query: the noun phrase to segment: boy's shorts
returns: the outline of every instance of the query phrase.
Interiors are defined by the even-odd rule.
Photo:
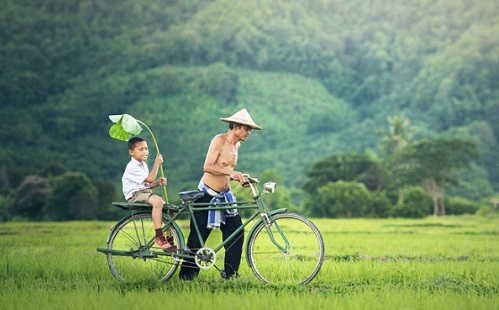
[[[128,198],[128,202],[133,203],[149,203],[149,197],[153,194],[151,189],[145,189],[133,193],[133,195],[129,200]]]

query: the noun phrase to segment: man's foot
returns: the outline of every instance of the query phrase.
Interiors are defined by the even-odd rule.
[[[229,280],[231,280],[239,278],[240,276],[237,271],[231,274],[228,274],[224,271],[222,271],[221,274],[222,278]]]
[[[161,237],[156,237],[155,241],[159,248],[160,248],[165,251],[172,252],[176,252],[177,250],[177,246],[175,245],[173,245],[169,242],[167,240],[164,236],[159,236]]]
[[[179,278],[184,281],[191,281],[195,279],[196,277],[195,275],[187,274],[189,275],[179,274]]]

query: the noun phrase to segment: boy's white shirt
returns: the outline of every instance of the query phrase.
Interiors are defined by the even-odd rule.
[[[130,161],[127,165],[125,169],[124,173],[122,177],[122,187],[124,196],[126,200],[130,199],[133,195],[133,193],[142,190],[147,189],[150,187],[148,182],[145,181],[149,174],[149,170],[146,162],[140,162],[132,157]]]

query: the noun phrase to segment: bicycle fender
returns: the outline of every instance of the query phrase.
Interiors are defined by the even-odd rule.
[[[247,249],[248,245],[248,241],[252,238],[250,238],[253,234],[257,226],[258,227],[263,221],[263,219],[260,219],[255,223],[247,236],[248,236],[246,239],[246,244],[245,249]],[[274,215],[278,214],[285,213],[287,212],[287,208],[283,208],[275,210],[269,212],[269,215]],[[246,254],[246,261],[249,267],[249,262]]]

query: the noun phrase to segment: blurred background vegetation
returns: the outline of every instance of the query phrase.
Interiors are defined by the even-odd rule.
[[[164,168],[169,181],[167,189],[171,202],[176,202],[178,190],[194,189],[202,173],[203,160],[211,137],[229,128],[218,120],[246,107],[263,130],[253,134],[241,148],[238,169],[265,180],[279,181],[278,194],[269,197],[270,202],[312,216],[339,217],[409,217],[496,211],[499,183],[499,36],[499,4],[494,0],[408,0],[404,1],[372,0],[251,1],[231,0],[2,0],[0,15],[0,137],[0,220],[21,220],[115,219],[117,215],[108,202],[122,199],[120,177],[129,158],[125,143],[109,138],[109,114],[130,114],[146,123],[153,130],[165,160]]]

